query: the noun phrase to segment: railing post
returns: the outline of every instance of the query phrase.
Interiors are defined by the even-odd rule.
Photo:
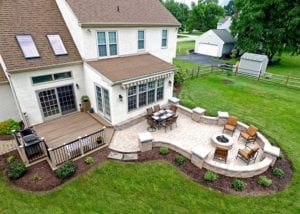
[[[103,129],[103,137],[102,135],[103,139],[104,145],[106,142],[105,138],[106,140],[105,136],[106,128],[108,127],[104,126]]]
[[[51,148],[49,148],[48,151],[50,157],[50,161],[52,165],[52,167],[54,170],[57,166],[57,164],[53,149]]]
[[[78,138],[80,149],[81,156],[85,155],[84,154],[84,150],[83,145],[82,138],[80,135]],[[85,137],[87,136],[86,134]]]
[[[18,145],[18,150],[21,157],[21,158],[25,164],[26,165],[30,164],[29,163],[29,160],[26,154],[25,148],[24,145],[20,145],[19,147]]]
[[[259,73],[258,79],[257,79],[259,82],[261,75],[261,71],[263,70],[260,70]]]
[[[284,85],[288,86],[288,82],[290,78],[290,75],[287,76],[286,84]]]

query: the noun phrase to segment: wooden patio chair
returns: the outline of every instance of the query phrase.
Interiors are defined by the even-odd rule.
[[[176,128],[177,127],[177,123],[178,115],[175,116],[171,118],[172,124],[171,126],[173,126],[173,124],[176,124]]]
[[[156,129],[157,123],[154,119],[150,118],[148,118],[147,120],[147,124],[150,126],[146,129],[150,132],[152,132],[156,131],[157,127]]]
[[[239,149],[237,154],[236,159],[239,158],[245,162],[246,162],[248,166],[250,162],[253,161],[255,162],[258,154],[259,146],[260,145],[255,145],[255,147],[251,148],[247,146],[243,149]]]
[[[214,154],[214,160],[220,160],[225,162],[226,164],[228,155],[228,150],[226,149],[221,148],[217,147],[216,148]]]
[[[247,143],[250,142],[254,142],[256,141],[258,128],[254,127],[256,126],[250,125],[246,130],[241,132],[238,139],[240,139],[240,137],[241,137],[245,139]]]
[[[174,112],[175,114],[177,112],[177,108],[179,108],[175,105],[171,105],[170,110]]]
[[[171,130],[172,128],[173,120],[174,119],[170,118],[169,119],[162,121],[161,125],[164,127],[165,127],[165,133],[166,131],[169,126]]]
[[[225,130],[226,131],[230,131],[232,136],[233,136],[233,134],[237,126],[237,118],[233,116],[230,116],[227,121],[228,122],[224,125],[223,134]]]
[[[159,110],[160,112],[160,105],[155,105],[154,108],[154,113],[158,112]]]
[[[147,110],[147,119],[152,117],[153,113],[153,110],[151,106],[150,108],[145,109]]]

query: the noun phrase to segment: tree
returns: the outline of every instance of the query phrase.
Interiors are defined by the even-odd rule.
[[[234,13],[234,4],[233,0],[230,0],[227,5],[224,6],[226,16],[227,15],[228,16],[232,16]]]
[[[172,14],[181,24],[180,30],[184,30],[186,27],[186,23],[188,18],[189,12],[189,8],[186,4],[182,3],[175,2],[174,0],[167,0],[163,2],[162,3]]]
[[[207,3],[203,4],[198,4],[196,7],[195,6],[191,12],[187,22],[187,30],[190,32],[195,29],[201,31],[206,31],[210,29],[215,29],[217,26],[218,21],[220,17],[224,16],[224,9],[220,6],[214,3]]]
[[[241,50],[254,53],[259,52],[265,53],[269,58],[271,60],[275,54],[279,54],[285,51],[295,54],[299,54],[300,46],[300,19],[299,21],[300,13],[300,6],[297,2],[299,0],[268,0],[264,1],[256,0],[235,0],[234,3],[237,11],[237,15],[233,17],[233,22],[231,28],[233,35],[237,36],[237,45]]]

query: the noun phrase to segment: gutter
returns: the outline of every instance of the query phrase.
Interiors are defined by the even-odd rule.
[[[178,24],[154,23],[121,23],[117,23],[98,22],[94,22],[80,23],[79,21],[79,26],[83,28],[89,28],[106,27],[180,27],[181,25],[182,24]]]

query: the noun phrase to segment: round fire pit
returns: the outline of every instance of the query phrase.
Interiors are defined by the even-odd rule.
[[[212,144],[216,146],[217,147],[225,149],[231,149],[233,144],[233,140],[232,137],[229,136],[224,134],[217,134],[215,135],[211,138],[211,140]]]

